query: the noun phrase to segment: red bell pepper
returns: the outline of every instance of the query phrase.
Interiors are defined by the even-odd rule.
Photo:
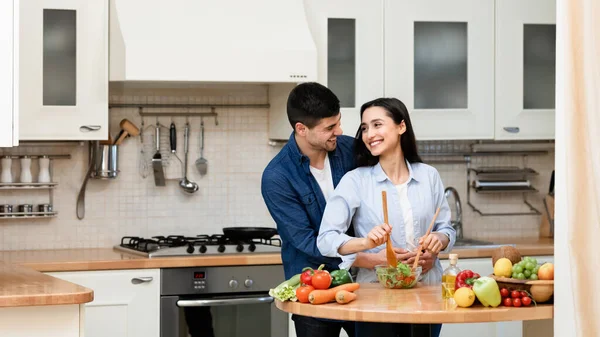
[[[315,274],[315,270],[314,270],[310,267],[304,267],[300,277],[300,282],[303,284],[312,286],[312,278]],[[324,264],[322,264],[317,270],[317,272],[322,271],[323,267],[324,269]]]
[[[468,288],[472,289],[474,282],[476,279],[480,278],[480,275],[470,270],[463,270],[456,276],[455,285],[455,290],[464,287],[468,287]]]

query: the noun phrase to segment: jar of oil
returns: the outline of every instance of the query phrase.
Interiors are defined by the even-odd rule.
[[[444,270],[442,277],[442,299],[448,299],[453,298],[454,294],[455,284],[456,277],[461,270],[457,266],[458,258],[458,254],[449,254],[450,266]]]

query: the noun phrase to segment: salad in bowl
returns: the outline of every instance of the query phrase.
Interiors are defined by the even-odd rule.
[[[375,269],[378,281],[383,286],[390,289],[407,289],[412,288],[417,284],[423,268],[419,266],[413,271],[410,266],[399,261],[395,268],[388,265],[379,265],[375,266]]]

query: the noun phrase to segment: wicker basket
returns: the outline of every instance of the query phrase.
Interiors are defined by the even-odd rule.
[[[526,291],[531,294],[533,299],[538,303],[553,303],[554,281],[552,280],[520,280],[511,278],[499,277],[494,275],[490,275],[491,278],[495,279],[500,289],[501,288],[505,288],[511,291],[513,290]]]

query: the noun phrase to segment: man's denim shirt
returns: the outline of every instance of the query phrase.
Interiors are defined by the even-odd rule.
[[[287,143],[265,169],[262,176],[261,189],[262,195],[269,211],[277,226],[278,232],[282,241],[282,248],[281,252],[286,280],[301,272],[304,267],[318,268],[320,264],[325,264],[327,270],[336,270],[342,261],[338,258],[323,257],[317,247],[316,242],[326,202],[323,194],[317,182],[309,171],[309,158],[301,153],[295,140],[293,132]],[[345,173],[355,168],[353,156],[353,148],[354,138],[347,136],[338,136],[336,150],[329,152],[329,156],[334,188],[338,184]]]

